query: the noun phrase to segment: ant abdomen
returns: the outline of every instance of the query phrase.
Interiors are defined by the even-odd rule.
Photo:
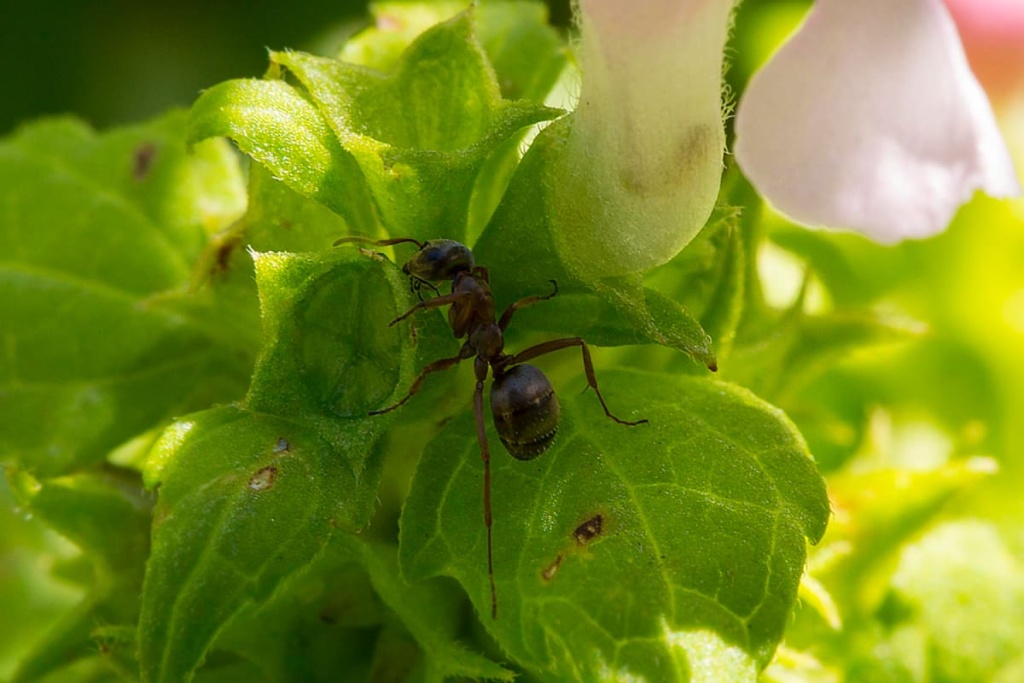
[[[513,457],[522,460],[533,459],[548,449],[556,436],[560,412],[560,408],[550,381],[538,368],[524,363],[510,367],[494,380],[491,390],[491,402],[494,424],[502,442]]]

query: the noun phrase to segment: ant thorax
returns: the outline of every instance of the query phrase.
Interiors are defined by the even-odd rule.
[[[477,325],[470,332],[468,342],[478,357],[489,360],[500,358],[504,347],[503,333],[495,322]]]
[[[493,297],[487,280],[477,272],[461,271],[454,278],[452,288],[452,301],[448,313],[449,323],[456,338],[461,338],[472,333],[479,327],[495,323],[495,309]],[[500,329],[496,332],[500,338],[501,334]],[[496,347],[500,353],[502,345]],[[489,347],[494,348],[493,343]]]

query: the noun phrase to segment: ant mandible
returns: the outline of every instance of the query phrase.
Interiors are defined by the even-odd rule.
[[[475,265],[472,250],[457,241],[444,239],[421,241],[410,238],[375,240],[363,237],[346,237],[335,241],[335,246],[347,243],[363,243],[375,246],[390,246],[403,243],[414,243],[419,250],[401,268],[422,300],[391,322],[392,326],[419,311],[449,305],[448,320],[456,339],[467,337],[458,355],[428,364],[414,380],[406,396],[391,406],[369,412],[375,416],[396,410],[418,393],[427,375],[452,368],[463,360],[474,358],[476,385],[474,397],[474,416],[484,469],[484,516],[487,534],[487,556],[493,620],[497,618],[497,600],[493,569],[490,452],[485,431],[483,391],[489,368],[493,376],[490,399],[494,425],[506,450],[518,460],[531,460],[551,447],[557,431],[560,409],[551,384],[544,372],[524,362],[567,347],[580,347],[588,386],[593,389],[607,417],[620,424],[634,426],[649,420],[625,421],[612,414],[599,390],[588,346],[581,337],[572,337],[543,342],[512,355],[504,353],[504,334],[516,310],[554,297],[558,292],[557,281],[551,280],[554,289],[550,294],[523,298],[509,305],[497,321],[487,267]],[[451,293],[424,300],[421,295],[422,285],[437,290],[432,283],[452,280]]]

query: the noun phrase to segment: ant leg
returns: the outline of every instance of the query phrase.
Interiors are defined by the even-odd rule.
[[[612,414],[599,390],[588,346],[582,338],[576,337],[549,341],[538,344],[512,356],[506,365],[513,365],[562,349],[577,346],[581,348],[584,367],[589,386],[594,389],[607,417],[623,425],[634,426],[648,422],[647,418],[636,421],[625,421]]]
[[[497,599],[493,568],[492,537],[491,482],[490,453],[486,436],[483,403],[483,390],[488,368],[486,363],[478,360],[475,369],[477,379],[474,397],[474,416],[484,469],[484,490],[483,494],[484,516],[487,538],[487,548],[488,574],[490,586],[492,619],[497,619]]]
[[[503,313],[499,322],[499,328],[504,332],[510,322],[515,311],[521,308],[532,305],[538,302],[549,300],[558,294],[558,286],[556,280],[549,280],[553,286],[553,292],[547,295],[538,295],[526,297],[509,305]]]
[[[390,322],[388,326],[392,326],[421,310],[441,307],[462,300],[473,293],[470,291],[462,291],[447,295],[433,298],[418,303],[401,315]]]
[[[427,375],[449,369],[468,357],[467,352],[467,348],[465,345],[458,356],[439,360],[426,366],[414,380],[406,396],[395,404],[383,409],[370,411],[368,415],[380,415],[397,409],[406,403],[414,395],[419,392]]]

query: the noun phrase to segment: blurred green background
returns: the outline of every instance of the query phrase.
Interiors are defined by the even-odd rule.
[[[267,49],[295,48],[321,53],[340,43],[349,34],[368,24],[367,0],[301,0],[290,2],[271,0],[192,0],[141,2],[126,0],[41,0],[37,2],[0,2],[0,63],[4,64],[3,91],[0,97],[0,135],[6,134],[20,121],[42,115],[73,112],[99,128],[142,120],[175,106],[188,106],[202,89],[231,78],[259,76],[267,66]],[[555,23],[565,27],[569,22],[569,0],[547,0]]]
[[[814,282],[829,310],[866,310],[923,332],[909,341],[872,348],[835,361],[796,395],[764,397],[784,407],[805,430],[834,495],[840,516],[829,533],[889,558],[879,572],[888,578],[898,558],[930,531],[951,520],[980,519],[999,532],[994,551],[977,551],[972,566],[948,581],[964,590],[955,604],[919,628],[931,651],[969,652],[963,644],[1014,642],[1024,630],[1024,616],[1000,620],[1010,612],[971,611],[971,596],[996,585],[1006,590],[992,601],[1008,611],[1024,599],[1024,582],[1007,581],[992,558],[1007,549],[1011,575],[1024,565],[1024,331],[1024,203],[978,198],[962,211],[945,235],[886,249],[855,236],[805,231],[768,212],[769,238],[793,263],[798,280],[805,262],[817,272]],[[188,107],[202,89],[226,79],[261,75],[267,64],[266,49],[294,48],[330,54],[348,35],[369,24],[365,0],[290,2],[255,0],[154,2],[40,0],[34,3],[0,3],[0,57],[6,69],[0,103],[0,136],[22,121],[47,114],[74,113],[100,129],[149,118],[171,107]],[[16,652],[74,601],[77,594],[47,573],[75,556],[72,547],[11,510],[10,494],[0,477],[0,584],[16,587],[5,592],[4,613],[18,615],[18,622],[0,617],[0,678],[11,669]],[[737,20],[728,79],[733,92],[741,92],[746,79],[803,14],[807,0],[745,0]],[[828,585],[846,611],[848,632],[859,633],[882,662],[881,646],[898,644],[899,630],[887,631],[891,601],[879,598],[859,616],[851,606],[865,602],[863,595],[843,596],[842,574]],[[946,504],[935,517],[897,521],[894,536],[883,538],[869,504],[854,497],[865,489],[892,507],[911,498],[901,486],[908,482],[926,497],[931,485]],[[971,475],[961,483],[938,482],[913,474],[938,471],[974,456],[990,457],[1000,470],[977,487]],[[1024,93],[999,112],[1020,170],[1024,156]],[[969,680],[978,670],[1024,672],[1024,658],[1011,654],[973,658],[962,674],[938,679]],[[892,484],[866,483],[863,472],[888,470],[905,473],[905,479]],[[556,26],[569,26],[569,0],[547,0]],[[835,643],[833,659],[855,659],[846,640]],[[801,647],[800,628],[794,628],[794,646]],[[805,641],[820,640],[820,628]]]

